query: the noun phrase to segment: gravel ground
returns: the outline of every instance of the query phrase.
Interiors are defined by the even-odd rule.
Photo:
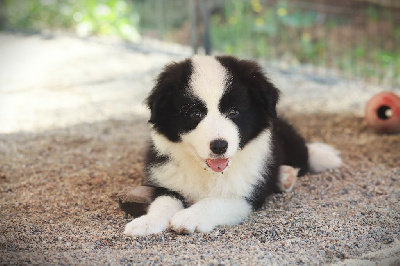
[[[23,36],[2,33],[0,39],[0,70],[0,170],[0,264],[223,264],[291,264],[400,265],[400,135],[376,135],[367,129],[361,117],[364,102],[380,88],[333,79],[321,79],[289,71],[267,70],[284,93],[280,108],[309,141],[324,141],[341,150],[345,164],[341,169],[302,177],[292,193],[274,195],[267,201],[263,210],[254,213],[241,225],[220,227],[208,234],[200,233],[187,236],[167,232],[147,237],[129,238],[122,234],[125,225],[128,221],[118,207],[115,195],[125,187],[140,184],[143,177],[142,165],[145,145],[148,139],[147,114],[140,104],[151,86],[152,79],[166,62],[185,57],[189,52],[186,48],[150,43],[145,45],[129,46],[115,41],[91,39],[83,40],[65,36]]]

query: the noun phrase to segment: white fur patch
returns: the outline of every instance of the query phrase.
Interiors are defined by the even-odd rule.
[[[150,206],[147,214],[133,220],[126,225],[125,229],[124,234],[132,236],[140,236],[150,234],[158,233],[163,231],[167,229],[170,219],[179,211],[183,209],[182,201],[168,196],[161,196],[154,200]]]
[[[234,198],[241,198],[249,196],[255,184],[263,181],[262,173],[267,168],[268,162],[268,158],[271,158],[271,135],[270,130],[266,130],[257,137],[251,141],[230,160],[230,165],[227,169],[220,173],[214,172],[208,169],[206,163],[197,155],[193,154],[192,148],[185,143],[174,143],[170,141],[164,136],[153,131],[152,136],[157,148],[161,154],[168,154],[171,160],[160,166],[154,165],[151,169],[149,178],[159,185],[170,189],[176,191],[184,196],[191,204],[207,197]]]
[[[190,81],[190,91],[193,93],[205,102],[209,111],[214,111],[218,112],[218,105],[221,98],[226,88],[227,83],[229,76],[225,68],[214,57],[208,56],[201,56],[197,55],[197,56],[192,57],[193,72]]]
[[[225,158],[229,158],[235,155],[239,148],[239,144],[240,140],[239,135],[239,130],[234,122],[224,117],[219,113],[209,112],[205,118],[199,123],[195,129],[188,133],[181,136],[182,138],[182,143],[193,147],[193,152],[195,153],[204,160],[214,157],[210,149],[210,144],[213,140],[220,139],[225,139],[228,143],[228,148],[224,155]]]
[[[340,152],[335,149],[327,144],[323,143],[315,142],[317,143],[313,143],[307,144],[308,147],[310,172],[320,172],[325,170],[337,168],[342,165],[342,161],[339,156]]]
[[[238,149],[240,140],[239,131],[235,123],[219,112],[219,103],[226,89],[229,75],[225,68],[213,57],[207,56],[196,56],[192,58],[193,68],[193,72],[190,81],[190,85],[189,89],[190,93],[202,100],[206,104],[207,112],[205,117],[197,126],[194,130],[182,136],[182,142],[193,148],[193,153],[205,160],[213,157],[210,147],[210,143],[214,140],[219,139],[225,139],[228,143],[228,148],[224,156],[226,158],[233,156]]]
[[[219,225],[233,225],[242,222],[250,213],[252,209],[251,205],[244,199],[216,198],[212,197],[210,198],[206,198],[200,201],[188,208],[180,211],[174,215],[170,222],[170,228],[179,233],[193,233],[194,231],[201,232],[208,232]]]

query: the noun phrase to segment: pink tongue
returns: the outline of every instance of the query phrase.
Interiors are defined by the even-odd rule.
[[[210,168],[214,171],[217,172],[221,172],[227,167],[228,163],[228,159],[224,159],[220,158],[221,159],[207,159],[207,163]]]

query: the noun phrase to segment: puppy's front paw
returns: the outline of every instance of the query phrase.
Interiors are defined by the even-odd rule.
[[[187,234],[195,232],[195,231],[200,232],[207,232],[211,231],[214,227],[213,223],[204,216],[204,213],[202,213],[198,210],[193,208],[189,208],[180,211],[174,215],[169,224],[169,228],[178,233]]]
[[[140,217],[133,220],[126,225],[124,232],[124,234],[131,236],[142,236],[150,234],[154,234],[159,233],[163,231],[167,228],[168,224],[167,222],[164,222],[154,218],[147,215],[145,215]]]

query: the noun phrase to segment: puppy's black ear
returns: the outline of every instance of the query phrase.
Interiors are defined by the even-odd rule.
[[[155,85],[147,99],[146,98],[145,103],[151,112],[151,116],[149,122],[153,124],[157,120],[169,120],[168,114],[173,114],[175,110],[166,110],[169,108],[173,108],[173,105],[169,104],[173,95],[177,94],[182,93],[183,89],[188,86],[188,82],[190,77],[191,69],[191,63],[189,59],[187,59],[178,63],[172,63],[166,66],[156,79]],[[168,124],[168,122],[162,121]]]
[[[246,80],[250,85],[250,89],[255,100],[263,105],[268,114],[275,119],[277,117],[277,113],[276,108],[279,98],[280,93],[278,89],[274,86],[266,76],[263,71],[261,67],[256,63],[252,61],[242,60],[241,62],[243,71],[245,74]]]
[[[262,79],[263,79],[259,85],[259,93],[261,94],[261,98],[265,107],[266,108],[268,113],[271,117],[276,118],[277,114],[276,107],[279,100],[279,90],[263,75]]]
[[[150,94],[145,101],[146,106],[150,109],[150,118],[148,122],[152,124],[154,124],[155,120],[159,113],[167,103],[169,97],[168,88],[163,86],[162,85],[157,83],[155,87],[153,89]]]

